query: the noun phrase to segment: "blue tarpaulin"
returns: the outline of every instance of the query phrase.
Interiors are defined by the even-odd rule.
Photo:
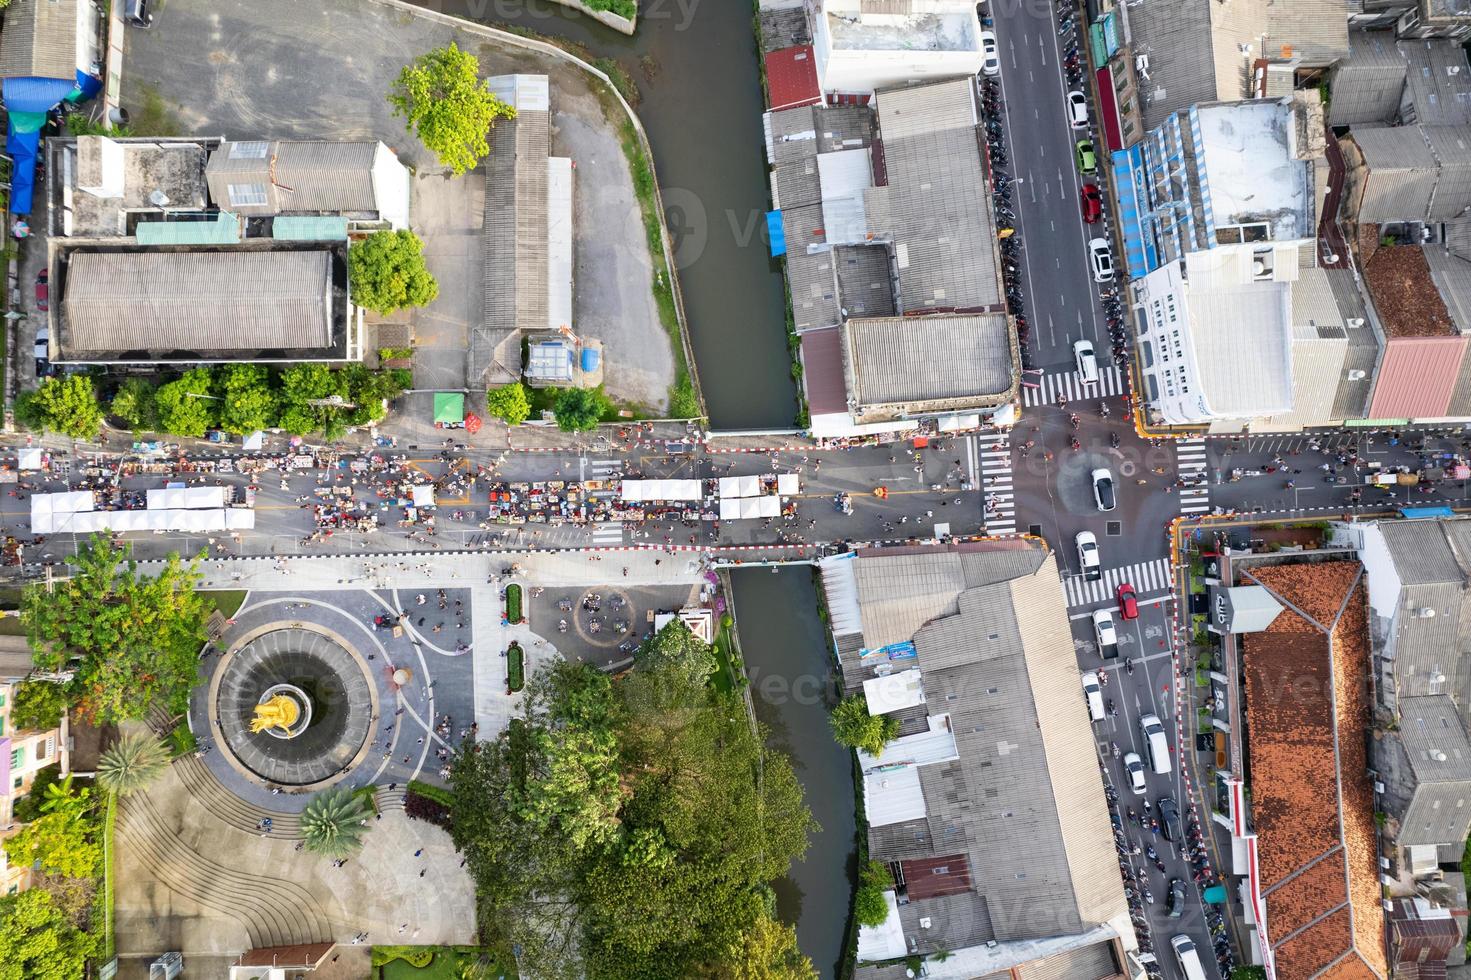
[[[13,161],[10,212],[20,216],[31,212],[40,135],[47,113],[64,100],[78,102],[91,97],[101,90],[101,81],[78,70],[75,80],[33,77],[23,78],[5,78],[0,86],[9,120],[6,148]]]
[[[766,218],[771,257],[777,257],[786,254],[786,247],[781,212],[777,210],[766,213]]]
[[[1402,508],[1399,512],[1404,519],[1420,519],[1449,518],[1455,515],[1449,506],[1427,506],[1419,507]]]

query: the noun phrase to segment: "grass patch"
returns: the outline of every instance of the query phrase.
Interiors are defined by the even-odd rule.
[[[461,963],[481,962],[485,967],[488,976],[515,980],[518,976],[514,959],[508,950],[465,946],[444,947],[422,946],[374,946],[370,954],[375,976],[384,980],[457,980]]]
[[[637,3],[633,0],[581,0],[589,9],[599,12],[610,12],[631,20],[637,16]]]
[[[522,599],[522,587],[516,583],[511,583],[506,590],[506,618],[509,623],[516,624],[523,622]]]
[[[115,954],[114,909],[114,870],[116,798],[114,794],[108,793],[103,824],[103,881],[102,894],[104,934],[102,963],[111,962]]]
[[[513,642],[507,650],[507,684],[509,693],[515,693],[521,691],[524,685],[524,652],[519,644]]]
[[[7,615],[0,619],[0,635],[25,636],[27,632],[24,622],[19,615]]]
[[[406,787],[408,791],[440,803],[447,807],[454,806],[454,795],[449,789],[417,780],[411,780]]]
[[[169,734],[167,741],[171,759],[177,759],[196,751],[198,746],[196,736],[189,728],[186,722],[180,722]]]
[[[182,127],[176,115],[154,85],[145,85],[139,86],[142,97],[141,106],[131,120],[129,128],[135,136],[174,136],[182,132]]]
[[[619,93],[631,106],[638,106],[641,100],[641,94],[634,79],[623,66],[620,62],[612,58],[602,57],[589,60],[593,67],[607,75],[610,80]]]
[[[201,593],[204,598],[208,602],[226,618],[232,618],[238,611],[247,596],[247,592],[243,590],[223,590],[221,591],[205,591]]]
[[[732,629],[721,626],[715,638],[714,648],[717,660],[717,670],[712,676],[711,681],[719,693],[731,693],[735,687],[736,672],[733,661],[734,655]]]

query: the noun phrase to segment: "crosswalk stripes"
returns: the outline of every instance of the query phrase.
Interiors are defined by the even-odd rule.
[[[1177,472],[1183,479],[1204,478],[1208,467],[1206,439],[1201,438],[1178,440],[1175,444],[1177,456]],[[1203,485],[1183,488],[1178,491],[1181,514],[1204,513],[1210,511],[1209,486]]]
[[[1141,598],[1167,591],[1171,584],[1170,559],[1163,558],[1105,570],[1100,580],[1090,582],[1077,575],[1064,580],[1069,607],[1091,605],[1113,599],[1119,585],[1126,583],[1132,584],[1137,595]]]
[[[1125,389],[1123,375],[1117,366],[1100,367],[1100,378],[1097,383],[1084,385],[1076,371],[1030,376],[1024,376],[1024,382],[1029,383],[1035,382],[1039,387],[1024,387],[1023,392],[1023,405],[1030,406],[1054,404],[1061,396],[1073,401],[1116,396],[1124,393]]]
[[[1004,436],[982,436],[977,438],[977,445],[980,455],[985,524],[987,533],[992,535],[1011,534],[1016,533],[1015,502],[1011,450],[1003,447]]]
[[[621,470],[624,464],[619,460],[613,460],[604,459],[600,460],[593,460],[588,463],[588,469],[594,474],[594,478],[602,478],[611,473]]]
[[[613,522],[596,525],[592,535],[592,545],[597,546],[603,546],[618,545],[623,543],[624,531],[621,522]]]

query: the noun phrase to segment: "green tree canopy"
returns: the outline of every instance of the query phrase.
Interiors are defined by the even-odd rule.
[[[214,393],[211,372],[205,368],[197,368],[187,372],[178,379],[160,386],[154,394],[160,425],[163,431],[179,436],[196,438],[204,436],[208,431],[216,427],[218,402]]]
[[[800,952],[794,927],[768,916],[760,916],[737,940],[728,945],[720,961],[714,964],[711,974],[717,980],[816,980],[818,974],[810,959]]]
[[[572,432],[585,431],[595,428],[610,408],[610,403],[600,389],[567,388],[558,395],[554,405],[557,427],[563,431]]]
[[[364,240],[352,243],[349,250],[349,288],[351,301],[361,307],[386,315],[404,308],[425,306],[438,296],[438,284],[425,265],[423,257],[423,242],[412,231],[401,229],[396,231],[380,230]]]
[[[108,412],[136,432],[156,431],[158,427],[158,420],[154,386],[144,378],[131,377],[124,380],[115,393],[109,405]]]
[[[514,117],[514,108],[496,98],[490,91],[488,81],[480,79],[478,61],[473,53],[462,51],[453,43],[422,56],[402,69],[387,98],[396,115],[404,117],[409,131],[415,131],[421,142],[458,176],[474,168],[489,153],[488,134],[496,119]]]
[[[222,392],[223,401],[220,405],[219,427],[230,433],[245,434],[276,426],[279,413],[278,401],[269,370],[262,365],[237,363],[223,366],[217,373],[215,388]]]
[[[168,749],[159,739],[145,732],[134,730],[126,733],[112,746],[102,753],[98,763],[97,782],[105,791],[121,796],[128,796],[143,789],[166,769],[170,761]]]
[[[860,749],[874,756],[880,755],[886,742],[898,736],[899,720],[887,715],[870,715],[865,696],[858,694],[844,699],[833,709],[830,720],[835,739],[844,746]]]
[[[486,398],[486,412],[512,426],[519,425],[529,417],[531,409],[525,388],[521,383],[515,382],[504,386],[488,390]]]
[[[81,546],[75,557],[76,573],[49,591],[39,585],[26,589],[22,606],[37,667],[48,672],[74,666],[75,674],[69,690],[82,716],[102,724],[142,717],[155,698],[167,699],[194,685],[199,651],[206,638],[203,625],[209,609],[195,589],[199,579],[195,563],[186,566],[172,554],[156,575],[139,574],[130,558],[131,547],[116,548],[100,534]]]
[[[860,869],[860,881],[854,896],[854,917],[860,924],[875,927],[883,924],[889,915],[884,893],[894,887],[893,880],[888,868],[880,862],[871,860]]]
[[[33,889],[0,899],[0,980],[76,980],[86,974],[87,960],[99,951],[101,931],[90,933],[76,928],[45,889]]]
[[[694,635],[682,620],[675,618],[641,646],[637,655],[637,661],[641,667],[658,671],[670,671],[678,673],[681,687],[698,690],[717,669],[717,662],[713,647]]]
[[[101,845],[96,839],[94,824],[85,808],[90,790],[81,790],[74,794],[79,804],[58,809],[40,816],[2,843],[11,865],[29,866],[35,863],[45,872],[71,878],[89,877],[97,873],[101,858]]]
[[[712,974],[736,977],[807,978],[811,972],[780,972],[782,941],[767,932],[769,884],[805,851],[812,820],[789,760],[765,746],[765,733],[752,728],[739,698],[716,692],[691,665],[674,633],[662,649],[616,686],[587,664],[562,664],[534,678],[522,716],[495,742],[467,745],[456,758],[451,779],[455,797],[452,832],[478,885],[482,927],[522,946],[547,976],[673,980]],[[770,971],[758,972],[759,952],[742,960],[732,951],[750,940],[769,953]],[[646,697],[650,684],[667,693],[664,699]]]
[[[302,815],[301,822],[306,848],[316,853],[335,858],[345,857],[353,853],[361,846],[365,823],[372,815],[369,805],[351,789],[341,785],[319,792],[309,801]]]
[[[12,728],[20,731],[49,729],[58,726],[66,705],[66,696],[63,686],[57,683],[37,680],[27,680],[20,683],[14,691],[11,707],[10,719]]]
[[[57,432],[79,439],[94,439],[101,427],[102,413],[91,377],[84,375],[48,376],[34,391],[25,393],[17,400],[15,410],[17,419],[27,427]]]

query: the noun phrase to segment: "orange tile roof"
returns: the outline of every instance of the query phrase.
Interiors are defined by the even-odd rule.
[[[1267,931],[1276,951],[1279,977],[1348,980],[1387,976],[1384,916],[1380,901],[1372,791],[1366,776],[1365,740],[1369,713],[1366,676],[1369,654],[1366,593],[1357,561],[1302,563],[1249,569],[1244,576],[1266,586],[1286,607],[1266,631],[1240,637],[1246,686],[1253,821],[1257,831],[1261,880],[1267,906]]]

